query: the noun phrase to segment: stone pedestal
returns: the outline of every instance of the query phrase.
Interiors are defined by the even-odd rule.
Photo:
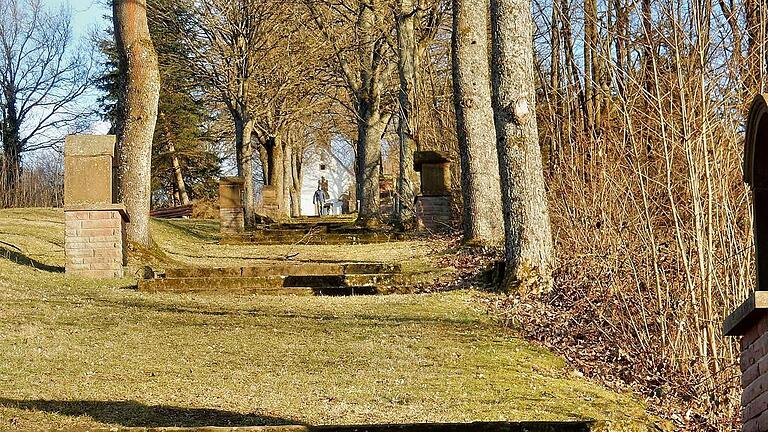
[[[242,193],[245,180],[241,177],[229,177],[221,180],[219,187],[219,202],[220,212],[221,232],[225,234],[237,234],[245,231],[244,211],[242,201]]]
[[[262,204],[261,206],[263,214],[274,220],[282,219],[281,210],[281,206],[278,200],[277,188],[275,186],[265,185],[262,189]]]
[[[414,152],[414,169],[420,173],[421,194],[415,198],[415,207],[419,228],[431,231],[445,231],[451,229],[452,213],[451,172],[450,165],[451,161],[445,153],[433,151]]]
[[[116,142],[115,136],[67,136],[64,149],[65,159],[64,199],[65,223],[65,252],[66,260],[65,269],[67,274],[93,278],[122,277],[126,260],[125,224],[130,220],[123,205],[115,204],[114,189],[114,172],[113,161]]]
[[[427,196],[443,196],[451,194],[451,161],[447,154],[443,152],[431,151],[420,151],[414,153],[414,170],[420,173],[421,187],[421,194]]]

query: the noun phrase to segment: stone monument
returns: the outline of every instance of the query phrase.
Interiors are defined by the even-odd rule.
[[[723,329],[726,336],[741,336],[741,349],[740,362],[742,394],[742,432],[768,432],[768,95],[758,95],[752,103],[747,124],[744,157],[744,180],[751,187],[753,198],[754,223],[753,227],[755,250],[756,274],[756,290],[725,320]]]
[[[228,177],[220,180],[219,189],[219,202],[220,212],[221,232],[225,234],[238,234],[244,232],[245,228],[243,201],[242,197],[244,182],[243,177]]]
[[[124,206],[115,202],[115,172],[113,165],[116,142],[116,136],[79,135],[66,137],[64,152],[65,175],[64,184],[65,240],[66,274],[94,278],[122,277],[127,260],[126,249],[125,225],[129,220]]]
[[[280,204],[277,200],[277,187],[275,186],[265,185],[261,190],[261,207],[263,214],[273,219],[280,219]]]
[[[415,198],[415,205],[417,218],[420,228],[432,231],[442,231],[451,227],[451,209],[452,201],[450,160],[446,153],[434,151],[419,151],[414,153],[414,169],[420,173],[421,185],[421,193]]]

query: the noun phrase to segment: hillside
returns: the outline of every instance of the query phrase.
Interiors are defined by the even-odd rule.
[[[89,281],[63,275],[63,213],[59,210],[0,210],[0,340],[0,428],[25,430],[107,426],[168,426],[444,422],[599,419],[611,421],[618,430],[647,430],[650,423],[642,403],[631,395],[612,393],[570,371],[562,359],[503,330],[486,314],[477,298],[487,294],[465,291],[415,295],[319,297],[145,294],[134,290],[135,279]],[[221,246],[215,243],[215,224],[154,221],[154,233],[159,246],[173,260],[183,265],[218,266],[284,256],[288,249],[300,259],[362,260],[367,257],[419,267],[429,266],[440,251],[439,245],[418,241],[372,246]]]

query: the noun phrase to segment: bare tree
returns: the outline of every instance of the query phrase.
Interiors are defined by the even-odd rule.
[[[337,7],[332,2],[305,0],[321,33],[332,47],[336,55],[335,70],[347,90],[357,124],[356,179],[356,194],[360,201],[359,222],[364,224],[371,223],[380,218],[380,193],[379,178],[381,167],[381,139],[393,115],[385,106],[382,97],[387,89],[386,81],[397,66],[397,61],[391,61],[392,53],[391,46],[392,21],[389,17],[389,7],[383,0],[359,0]],[[344,22],[350,27],[350,32],[338,32],[337,22]]]
[[[131,218],[126,230],[129,241],[144,246],[150,246],[151,238],[149,227],[150,198],[151,194],[151,165],[152,143],[157,116],[160,87],[160,79],[158,61],[149,32],[145,0],[113,0],[113,15],[115,40],[119,55],[119,65],[121,81],[120,90],[121,124],[118,125],[118,152],[120,161],[119,178],[119,194]]]
[[[254,171],[254,159],[256,152],[252,140],[256,123],[257,97],[253,91],[256,79],[260,76],[259,67],[264,64],[262,60],[276,48],[276,43],[284,33],[280,30],[283,23],[277,18],[279,2],[252,0],[204,0],[198,1],[180,0],[176,2],[169,2],[158,9],[158,13],[167,15],[178,27],[176,33],[180,35],[188,52],[186,57],[178,60],[188,66],[191,74],[214,90],[211,95],[215,101],[225,106],[232,120],[235,142],[235,156],[238,175],[246,179],[244,204],[247,223],[252,223],[255,218]]]
[[[462,175],[462,190],[464,202],[464,236],[466,241],[485,243],[501,243],[503,236],[503,226],[496,140],[496,135],[493,125],[493,112],[491,103],[490,68],[488,60],[488,39],[487,35],[488,13],[487,1],[482,0],[453,0],[453,64],[454,96]]]
[[[13,205],[15,191],[22,173],[22,157],[24,153],[52,147],[61,141],[64,134],[77,132],[87,128],[93,110],[85,108],[79,103],[93,81],[92,69],[93,58],[89,51],[77,47],[72,35],[71,15],[68,9],[62,8],[53,11],[45,8],[40,0],[0,0],[0,137],[3,147],[3,200],[2,205]]]

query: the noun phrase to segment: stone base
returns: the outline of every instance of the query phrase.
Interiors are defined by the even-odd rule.
[[[104,208],[92,210],[76,209],[65,209],[65,253],[66,259],[65,270],[68,275],[72,275],[91,278],[101,278],[124,277],[124,266],[127,261],[125,242],[125,211],[117,208]]]
[[[431,231],[447,231],[452,227],[451,222],[451,209],[452,199],[449,194],[444,196],[417,196],[415,203],[416,213],[420,229],[425,229]]]
[[[740,364],[742,396],[741,400],[742,412],[742,432],[768,432],[768,291],[756,291],[735,311],[726,319],[723,328],[724,334],[728,336],[742,336]]]
[[[236,234],[243,233],[245,229],[244,214],[243,208],[220,208],[220,212],[221,232],[225,234]]]
[[[743,391],[741,400],[743,432],[768,432],[768,316],[763,316],[742,338],[742,349],[740,363],[742,375],[741,382]]]

